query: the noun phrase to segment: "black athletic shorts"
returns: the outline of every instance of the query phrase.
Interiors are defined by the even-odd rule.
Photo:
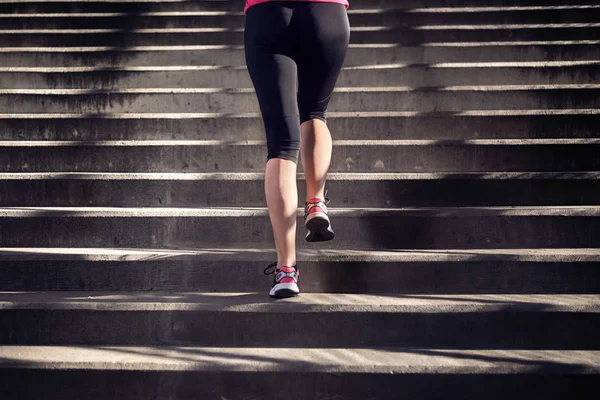
[[[326,112],[335,84],[344,61],[349,41],[350,31],[347,13],[344,5],[332,3],[276,1],[263,3],[252,7],[248,10],[245,27],[245,52],[248,69],[255,88],[264,122],[268,146],[268,158],[282,158],[297,162],[301,136],[300,124],[311,119],[320,119],[326,122]]]

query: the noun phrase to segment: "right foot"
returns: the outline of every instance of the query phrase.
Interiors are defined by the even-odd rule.
[[[331,225],[331,223],[327,214],[327,207],[328,199],[323,200],[318,198],[309,199],[305,204],[305,224],[307,231],[306,237],[305,238],[307,242],[315,242],[328,241],[333,239],[335,235]]]
[[[299,272],[296,266],[288,267],[290,266],[283,266],[277,269],[277,263],[273,263],[264,270],[264,274],[267,275],[274,274],[275,276],[274,282],[268,295],[274,298],[286,298],[296,296],[299,294],[299,288],[297,283],[299,274]],[[276,268],[272,271],[268,272],[271,268]]]

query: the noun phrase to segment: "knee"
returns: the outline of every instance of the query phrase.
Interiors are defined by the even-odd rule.
[[[313,120],[320,120],[324,122],[325,123],[327,123],[326,115],[326,111],[315,111],[308,113],[304,113],[300,115],[300,123],[302,124],[308,121]]]
[[[280,158],[290,160],[298,164],[299,150],[300,150],[301,136],[299,120],[298,114],[292,116],[264,118],[267,141],[268,155],[267,160],[274,158]]]
[[[267,144],[268,150],[268,154],[267,161],[274,158],[279,158],[288,160],[292,161],[297,164],[298,162],[300,146],[300,140],[277,140],[273,141],[269,141]]]

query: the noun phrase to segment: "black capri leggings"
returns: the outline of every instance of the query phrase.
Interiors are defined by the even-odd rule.
[[[350,31],[347,13],[343,5],[332,3],[277,1],[262,3],[252,7],[248,10],[245,27],[245,52],[248,69],[256,91],[265,127],[268,149],[268,158],[283,158],[297,163],[301,137],[300,124],[311,119],[318,119],[326,121],[326,113],[330,98],[344,61],[349,40]]]

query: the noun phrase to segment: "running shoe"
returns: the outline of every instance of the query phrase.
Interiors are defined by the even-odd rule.
[[[265,275],[275,274],[274,282],[268,295],[274,298],[286,298],[296,296],[299,294],[299,288],[297,283],[299,275],[298,267],[294,266],[291,267],[287,266],[282,266],[281,268],[277,268],[277,263],[272,263],[264,271]]]
[[[335,235],[331,225],[331,223],[327,214],[327,205],[329,202],[329,198],[324,200],[317,198],[309,199],[305,204],[305,213],[304,215],[307,232],[305,239],[308,242],[319,242],[332,240]]]

